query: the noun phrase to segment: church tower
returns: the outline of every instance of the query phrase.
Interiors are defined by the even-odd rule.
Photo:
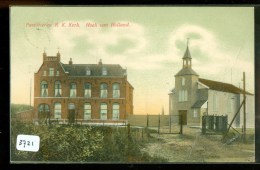
[[[192,122],[192,111],[191,106],[196,102],[197,96],[197,84],[199,76],[192,68],[192,58],[190,53],[188,41],[187,44],[186,50],[182,59],[183,60],[182,64],[182,68],[175,76],[175,84],[174,95],[172,95],[172,101],[175,102],[171,105],[173,105],[172,112],[175,115],[182,115],[183,123],[187,125],[187,122]]]

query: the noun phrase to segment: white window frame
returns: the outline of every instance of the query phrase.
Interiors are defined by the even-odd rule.
[[[48,97],[48,84],[47,81],[42,81],[40,86],[41,86],[41,97]],[[43,95],[45,91],[46,92],[46,95]],[[45,85],[43,86],[43,85]],[[44,83],[44,84],[43,84]]]
[[[120,107],[119,103],[113,103],[112,110],[112,120],[119,120],[120,114]]]
[[[54,85],[55,87],[54,86],[55,92],[54,96],[55,94],[55,97],[61,97],[62,95],[62,89],[61,82],[59,81],[55,81]],[[57,88],[58,82],[60,86],[58,87],[60,88]],[[59,92],[60,95],[58,95]]]
[[[71,83],[70,86],[70,97],[76,97],[77,95],[77,87],[76,83]],[[75,89],[73,86],[71,85],[75,85]]]
[[[92,87],[90,83],[85,83],[84,86],[84,96],[87,98],[91,98],[91,87]],[[90,88],[86,88],[86,85],[89,85]]]
[[[108,85],[106,83],[102,83],[101,85],[100,83],[100,98],[107,98],[108,96],[108,92],[107,88],[108,90]]]
[[[120,87],[119,83],[114,83],[113,86],[113,98],[120,98]]]
[[[89,103],[85,103],[84,106],[84,119],[86,120],[90,120],[91,118],[91,110],[92,112],[91,108],[91,104]]]
[[[49,68],[49,76],[54,76],[54,68]]]
[[[54,118],[57,119],[61,119],[61,110],[62,106],[61,108],[61,103],[55,103],[54,106]]]
[[[105,103],[101,103],[100,106],[100,119],[103,120],[107,120],[107,112],[108,112],[107,108],[107,104]]]
[[[188,91],[186,90],[179,90],[179,95],[178,93],[179,97],[178,95],[179,99],[179,102],[183,102],[188,101]]]

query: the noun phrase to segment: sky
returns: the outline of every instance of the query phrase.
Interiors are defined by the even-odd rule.
[[[128,80],[134,88],[134,114],[160,114],[164,109],[164,114],[168,114],[169,106],[168,92],[174,88],[175,75],[182,67],[182,58],[187,46],[187,38],[189,38],[189,47],[192,58],[192,68],[202,78],[229,83],[242,88],[243,71],[246,75],[246,90],[254,94],[254,7],[248,7],[144,7],[68,7],[64,6],[28,7],[19,7],[13,6],[10,13],[11,77],[11,103],[30,104],[30,83],[32,88],[31,101],[33,105],[34,73],[38,71],[42,62],[44,49],[48,56],[55,56],[59,50],[61,57],[61,63],[67,63],[71,57],[74,64],[96,64],[101,58],[104,64],[118,64],[127,69]],[[125,26],[119,27],[113,26],[120,24]],[[88,24],[97,25],[89,28]]]

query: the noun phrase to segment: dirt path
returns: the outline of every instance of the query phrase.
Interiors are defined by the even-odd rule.
[[[248,144],[243,144],[239,142],[235,142],[230,145],[224,145],[221,141],[222,135],[202,135],[200,129],[192,128],[184,128],[184,135],[174,134],[160,134],[154,133],[150,135],[154,138],[150,142],[146,143],[142,151],[148,153],[152,156],[162,157],[168,160],[168,162],[255,162],[254,149],[254,143],[252,142]]]

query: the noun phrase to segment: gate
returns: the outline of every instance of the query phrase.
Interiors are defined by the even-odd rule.
[[[154,132],[161,134],[182,134],[183,120],[181,115],[147,115],[147,126],[149,129],[153,129]]]
[[[202,134],[218,134],[218,133],[222,134],[226,132],[227,130],[228,121],[228,117],[227,115],[225,116],[209,115],[205,115],[203,116],[202,117]]]

